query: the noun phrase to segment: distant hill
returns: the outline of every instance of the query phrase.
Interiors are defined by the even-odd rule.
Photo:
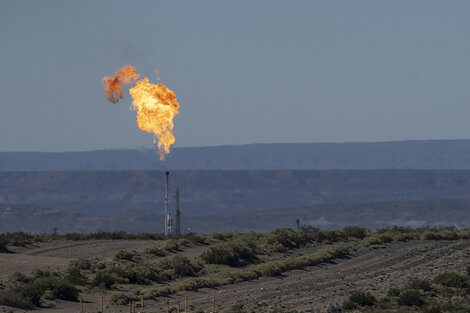
[[[373,229],[397,225],[416,227],[425,225],[436,226],[456,226],[462,228],[470,228],[470,199],[465,199],[451,200],[394,201],[388,202],[344,204],[326,204],[294,208],[286,208],[237,213],[228,215],[182,216],[182,229],[186,230],[189,226],[193,232],[202,232],[207,233],[215,231],[222,232],[234,231],[247,232],[252,230],[266,232],[281,227],[287,227],[296,228],[295,221],[298,217],[302,225],[308,225],[323,229],[340,229],[346,226],[355,225]],[[33,205],[5,204],[0,204],[0,233],[5,232],[23,231],[37,233],[45,232],[50,233],[55,226],[60,233],[75,232],[117,231],[122,230],[129,232],[163,232],[163,214],[156,211],[131,211],[95,212],[79,213]]]
[[[227,146],[174,148],[163,166],[175,170],[266,170],[289,169],[295,170],[324,169],[470,169],[470,140],[431,140],[426,141],[377,142],[373,143],[308,143],[276,144],[258,144]],[[0,171],[29,171],[42,170],[46,171],[65,170],[162,170],[156,151],[151,149],[142,150],[110,150],[79,152],[50,153],[28,152],[0,152]]]
[[[312,170],[277,170],[275,171],[172,171],[170,178],[170,205],[174,204],[174,189],[179,186],[181,193],[181,206],[183,214],[187,216],[227,215],[248,213],[256,210],[301,207],[327,203],[360,203],[409,200],[460,199],[470,197],[470,170],[328,170],[324,171]],[[40,205],[84,213],[111,212],[131,210],[143,210],[161,212],[163,207],[164,180],[165,174],[161,171],[78,171],[32,172],[19,171],[15,172],[0,172],[0,203],[20,203]]]

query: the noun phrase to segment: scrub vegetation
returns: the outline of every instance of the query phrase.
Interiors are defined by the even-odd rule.
[[[0,305],[25,309],[49,305],[54,300],[77,301],[79,294],[101,293],[108,294],[110,305],[126,305],[133,300],[154,300],[184,291],[197,291],[202,288],[216,288],[248,281],[255,281],[264,277],[282,277],[288,272],[352,257],[350,253],[362,249],[375,249],[390,243],[422,240],[429,241],[445,240],[452,241],[470,239],[470,230],[458,230],[454,228],[414,228],[397,227],[381,229],[373,232],[359,227],[347,227],[341,230],[321,230],[311,227],[303,227],[298,232],[287,228],[277,229],[267,234],[251,232],[246,234],[232,233],[191,234],[165,239],[159,234],[128,234],[123,232],[86,234],[72,234],[52,236],[21,233],[10,233],[0,234],[0,251],[7,253],[19,246],[27,248],[36,243],[112,240],[148,240],[148,246],[139,250],[117,250],[111,258],[84,258],[72,260],[62,272],[36,268],[30,273],[13,272],[0,289]],[[417,312],[463,312],[470,309],[469,295],[470,291],[470,269],[465,273],[443,272],[428,280],[415,278],[402,286],[391,286],[384,295],[374,290],[358,290],[351,288],[351,294],[344,302],[330,307],[329,312],[361,311],[366,312],[402,312],[411,309]],[[243,304],[222,309],[226,312],[245,312]]]

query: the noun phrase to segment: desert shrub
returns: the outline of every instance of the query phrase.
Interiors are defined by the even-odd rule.
[[[187,235],[186,234],[185,239],[195,244],[207,244],[207,240],[205,235],[201,234],[193,233],[191,233]]]
[[[29,308],[40,305],[41,299],[47,291],[51,299],[57,299],[69,301],[76,301],[78,296],[78,289],[68,282],[57,273],[46,270],[33,270],[30,276],[14,273],[10,278],[11,284],[7,289],[0,291],[0,304],[12,306],[20,308]]]
[[[85,240],[85,239],[84,235],[80,234],[81,233],[77,233],[73,232],[75,233],[69,233],[65,234],[65,238],[66,240],[75,241]]]
[[[454,229],[450,230],[450,229],[446,230],[441,231],[441,235],[444,240],[455,240],[459,239],[459,237],[457,231]]]
[[[306,241],[315,241],[315,239],[317,235],[320,230],[319,229],[309,225],[302,225],[300,228],[300,232],[303,237]]]
[[[176,291],[173,289],[166,286],[156,286],[158,287],[154,287],[143,289],[139,289],[134,292],[136,296],[142,296],[146,299],[155,299],[159,297],[165,297],[175,293]]]
[[[89,270],[93,273],[94,273],[98,270],[104,270],[106,268],[106,264],[105,263],[98,260],[96,260],[91,264],[91,269]]]
[[[231,266],[235,266],[239,264],[239,257],[232,248],[230,244],[223,244],[225,245],[220,245],[213,247],[205,251],[201,254],[201,258],[206,262],[212,264],[222,264]]]
[[[393,287],[389,289],[388,288],[387,295],[389,297],[397,297],[399,296],[401,291],[399,290],[401,289]]]
[[[249,270],[248,270],[232,274],[228,281],[228,283],[233,283],[252,280],[259,278],[260,274],[260,273],[251,269]]]
[[[69,262],[68,266],[71,267],[77,268],[83,270],[89,270],[92,268],[92,264],[91,261],[86,259],[81,258],[79,259],[73,260]]]
[[[260,276],[270,277],[271,276],[277,276],[281,274],[282,274],[283,270],[279,262],[268,262],[266,263],[262,263],[254,266],[251,270],[255,271]]]
[[[443,313],[443,312],[440,306],[436,304],[432,304],[423,308],[423,313]]]
[[[51,290],[55,300],[56,299],[57,299],[69,301],[76,301],[78,297],[79,293],[78,289],[67,281],[63,279],[58,279],[50,280],[46,283],[45,281],[45,285],[47,286],[47,290]]]
[[[130,303],[128,302],[134,301],[138,301],[139,299],[139,297],[135,295],[133,295],[129,293],[116,293],[111,296],[110,303],[113,304],[122,305],[126,305]]]
[[[232,266],[238,266],[253,262],[257,260],[256,254],[257,250],[256,244],[250,241],[245,241],[241,238],[229,242],[220,244],[205,251],[201,254],[201,258],[206,262],[212,264],[222,264]]]
[[[136,254],[136,251],[133,251],[121,250],[117,252],[116,252],[114,256],[114,259],[117,260],[129,260],[129,261],[133,259]]]
[[[385,233],[379,234],[376,233],[371,236],[364,238],[362,242],[363,242],[364,245],[368,246],[372,245],[376,245],[380,244],[389,243],[393,241],[393,237],[389,234]]]
[[[9,251],[7,246],[9,241],[4,238],[0,237],[0,253],[8,253]]]
[[[367,236],[368,230],[364,228],[355,226],[348,226],[343,229],[343,232],[350,238],[364,239]]]
[[[377,301],[375,297],[369,292],[357,291],[353,291],[347,301],[343,304],[343,308],[350,310],[355,308],[359,306],[361,307],[368,306],[373,306]]]
[[[459,233],[454,229],[430,229],[425,231],[424,231],[421,236],[422,239],[427,240],[455,240],[460,238]]]
[[[447,287],[463,288],[467,286],[467,279],[464,277],[456,273],[452,272],[446,272],[444,273],[439,274],[434,278],[433,282],[437,284],[440,284]]]
[[[169,240],[165,240],[162,246],[162,249],[168,251],[176,251],[180,250],[180,248],[177,240],[173,239],[167,239]]]
[[[326,312],[329,313],[340,313],[345,312],[343,306],[336,304],[330,304]]]
[[[421,306],[425,303],[423,298],[421,294],[418,290],[410,289],[406,289],[408,290],[403,290],[400,294],[397,299],[397,301],[399,305],[408,306]]]
[[[109,271],[102,270],[104,271],[99,271],[94,278],[91,283],[92,286],[109,289],[116,283],[118,282],[115,276],[108,272]]]
[[[470,239],[470,229],[463,229],[458,232],[458,235],[460,239]]]
[[[425,279],[413,278],[411,278],[406,285],[406,288],[410,289],[426,291],[430,291],[431,289],[431,282]]]
[[[17,246],[25,246],[25,245],[33,243],[35,237],[33,235],[23,232],[16,232],[12,233],[8,233],[2,234],[0,236],[0,241],[1,241],[10,245]]]
[[[192,243],[188,240],[184,238],[179,238],[177,241],[179,246],[181,247],[182,246],[190,246],[191,244]]]
[[[211,279],[193,278],[189,279],[187,279],[182,282],[178,285],[177,290],[182,291],[197,291],[201,288],[214,288],[220,286],[221,284],[215,280]]]
[[[74,285],[80,285],[82,286],[87,284],[88,282],[88,278],[82,274],[79,268],[72,266],[68,266],[66,269],[65,276],[64,278],[69,284]]]
[[[317,233],[315,240],[316,241],[321,243],[326,242],[336,242],[346,240],[348,236],[344,232],[340,231],[326,230],[322,230]]]
[[[40,304],[40,299],[43,294],[37,294],[36,296],[32,295],[28,295],[21,287],[16,286],[16,287],[9,288],[4,290],[0,290],[0,305],[4,305],[24,309],[31,309]]]
[[[429,231],[425,231],[421,236],[422,239],[425,240],[441,240],[443,239],[441,234],[437,232]]]
[[[208,237],[213,240],[222,241],[226,240],[225,236],[224,235],[224,234],[216,232],[213,232],[209,234],[208,233]]]
[[[149,274],[152,274],[149,270],[153,268],[148,268],[148,269],[141,265],[135,264],[124,266],[118,266],[108,269],[113,274],[118,278],[120,278],[120,282],[124,283],[135,284],[148,284],[150,279],[149,278]]]
[[[275,247],[278,251],[280,246],[282,250],[283,249],[288,249],[297,248],[305,244],[306,240],[301,233],[293,231],[292,229],[284,228],[280,228],[273,231],[266,236],[264,240],[265,244]]]
[[[321,263],[326,262],[338,257],[342,257],[348,254],[348,249],[341,246],[338,247],[332,246],[323,248],[312,254],[288,258],[281,261],[274,261],[257,264],[245,271],[236,273],[231,276],[228,283],[252,280],[264,276],[275,276],[287,271],[295,269],[302,269],[308,266],[317,265]]]
[[[153,246],[154,247],[148,247],[144,249],[144,253],[149,255],[156,256],[164,256],[165,254],[164,252],[157,247]]]
[[[157,263],[132,263],[123,265],[119,264],[108,267],[104,270],[98,272],[92,284],[95,286],[99,286],[110,289],[112,285],[118,283],[148,285],[151,281],[161,283],[174,279],[177,275],[173,266],[175,265],[179,266],[178,270],[182,272],[187,269],[182,262],[175,262],[171,263],[172,259],[164,259]],[[194,266],[192,262],[190,266]]]
[[[195,276],[202,268],[201,266],[195,263],[190,260],[185,256],[181,254],[177,254],[177,255],[170,259],[168,261],[173,269],[176,275],[181,276]]]

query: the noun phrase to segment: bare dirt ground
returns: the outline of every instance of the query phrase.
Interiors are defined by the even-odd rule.
[[[470,265],[470,240],[459,240],[457,241],[420,241],[398,242],[356,250],[346,259],[336,260],[332,263],[300,270],[291,271],[280,277],[266,278],[213,289],[202,289],[197,292],[180,292],[169,298],[161,298],[157,301],[147,301],[145,312],[164,312],[166,300],[170,300],[170,306],[174,308],[179,300],[182,304],[186,295],[193,312],[201,308],[208,313],[211,307],[211,298],[215,296],[217,309],[226,308],[236,304],[243,303],[248,312],[262,312],[270,308],[277,308],[283,311],[295,310],[305,312],[325,312],[329,304],[342,303],[352,290],[368,290],[374,293],[382,293],[392,286],[399,286],[407,281],[410,277],[431,278],[443,271],[452,271],[463,272],[466,267]],[[81,257],[111,257],[117,250],[132,249],[138,250],[150,245],[150,241],[99,241],[87,243],[66,243],[61,247],[46,244],[23,251],[19,254],[0,254],[0,277],[6,277],[14,271],[38,267],[64,267],[70,259]],[[79,312],[79,303],[57,301],[54,308],[42,308],[33,311],[40,313],[72,313]],[[85,312],[98,312],[99,308],[98,300],[99,294],[84,294]],[[129,308],[125,306],[105,306],[105,312],[129,312]],[[191,256],[198,255],[205,247],[195,246],[184,251]],[[0,307],[0,312],[24,312],[24,310]],[[108,292],[104,294],[106,304],[110,296]]]

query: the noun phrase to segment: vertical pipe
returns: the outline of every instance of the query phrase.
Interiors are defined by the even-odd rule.
[[[165,194],[165,220],[165,237],[167,237],[169,236],[168,229],[168,200],[169,182],[169,171],[166,171],[166,175]]]

